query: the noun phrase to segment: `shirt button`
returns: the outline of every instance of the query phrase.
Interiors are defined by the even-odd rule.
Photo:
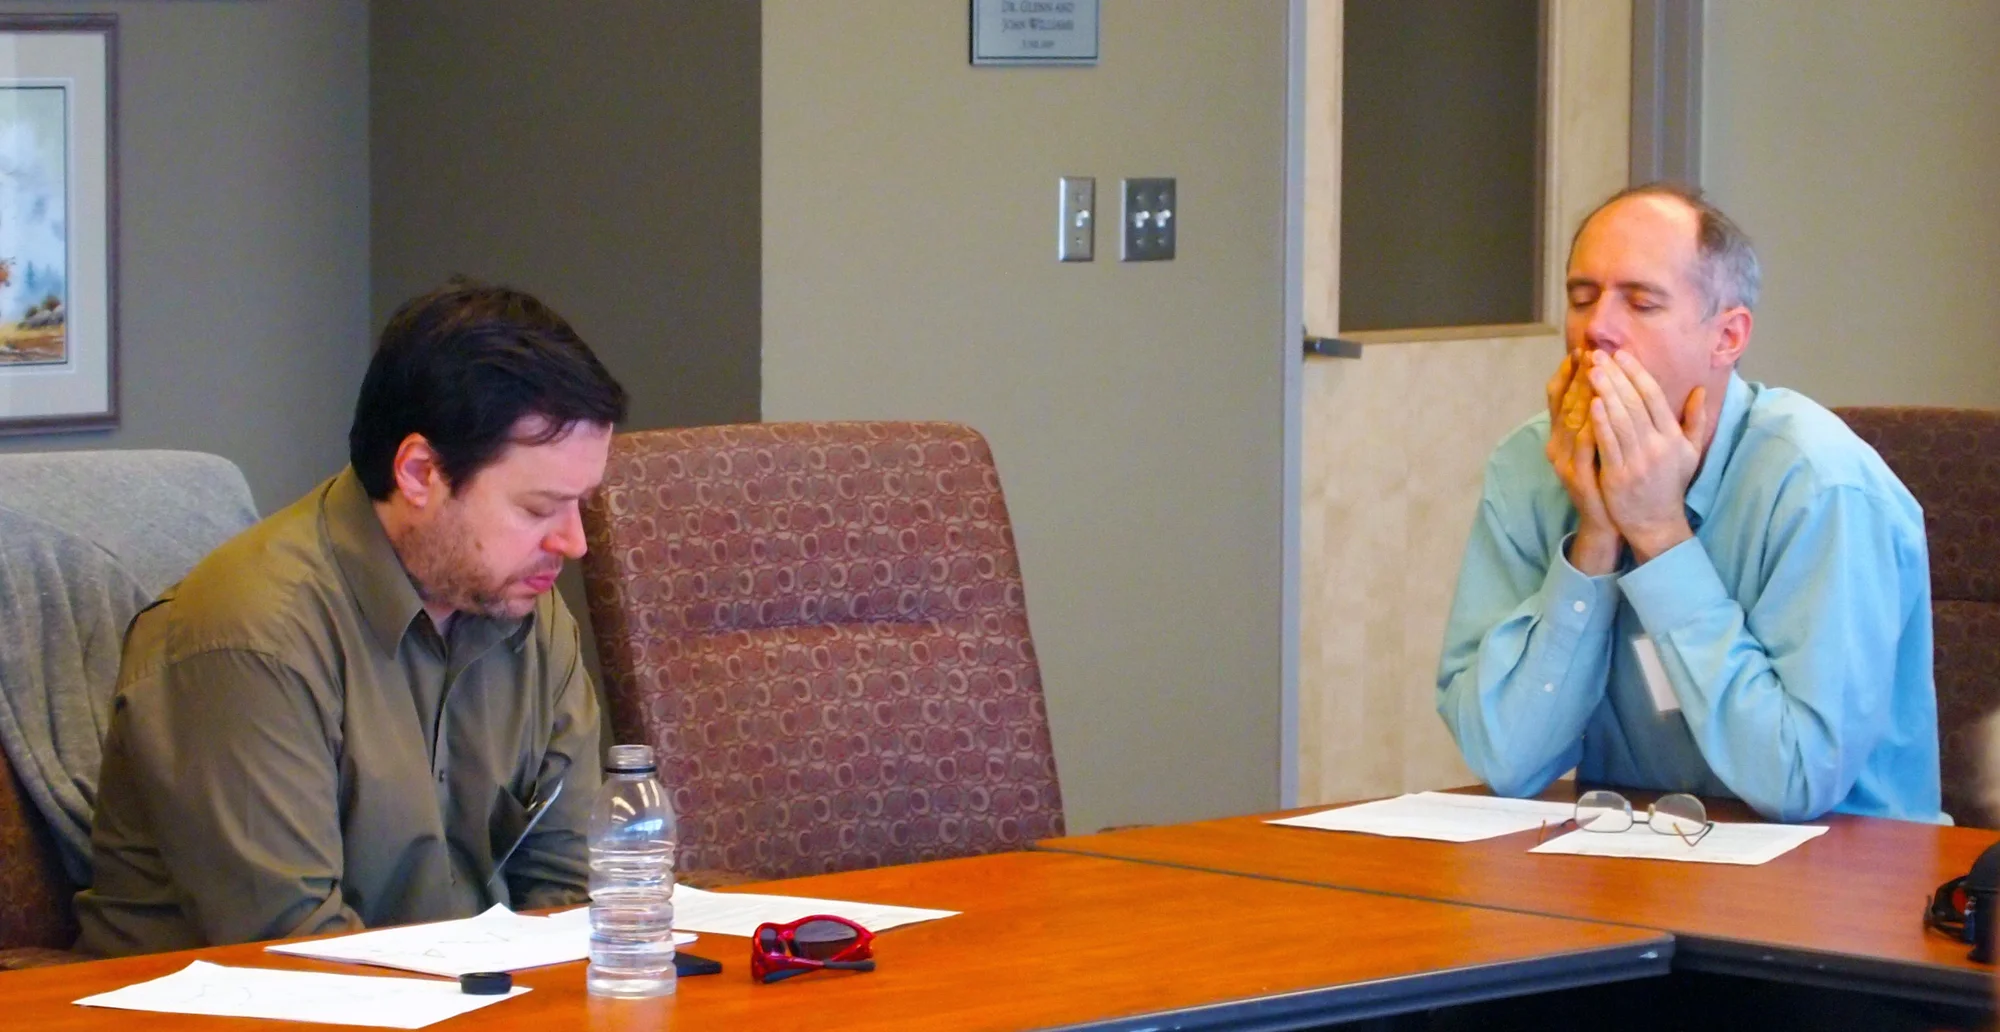
[[[1587,607],[1586,602],[1579,600],[1574,602],[1572,607],[1575,612],[1582,613],[1586,611]]]
[[[1554,691],[1555,687],[1553,683],[1544,683],[1542,690],[1546,693],[1551,693]]]
[[[436,781],[442,785],[446,780],[446,774],[442,771],[438,771],[436,774]]]

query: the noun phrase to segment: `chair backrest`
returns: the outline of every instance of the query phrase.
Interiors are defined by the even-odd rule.
[[[0,547],[0,583],[9,587],[0,609],[11,614],[0,628],[0,947],[65,947],[75,939],[69,897],[88,870],[87,835],[106,709],[116,675],[123,628],[144,601],[181,577],[199,558],[257,518],[253,499],[239,469],[218,456],[176,451],[76,451],[0,455],[0,517],[10,536]]]
[[[113,555],[146,591],[156,594],[179,579],[206,554],[257,519],[256,505],[241,471],[226,458],[203,453],[163,450],[114,450],[0,454],[0,505],[36,517],[97,544]]]
[[[977,432],[949,423],[832,422],[756,424],[628,433],[615,439],[603,488],[584,512],[589,545],[583,573],[619,740],[653,744],[679,817],[681,869],[779,877],[1008,850],[1064,831],[1061,799],[1013,534],[990,449]]]
[[[1930,558],[1943,806],[1961,824],[2000,828],[2000,812],[1988,804],[1983,790],[1985,765],[2000,759],[1985,757],[1983,724],[2000,706],[2000,411],[1917,407],[1855,407],[1835,410],[1857,434],[1875,448],[1924,509]]]

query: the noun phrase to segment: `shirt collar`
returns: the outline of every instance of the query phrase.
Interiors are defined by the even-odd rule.
[[[363,616],[385,651],[395,653],[424,604],[356,474],[350,466],[332,480],[323,497],[322,516],[334,558]],[[513,638],[517,644],[532,619],[500,620],[461,612],[453,621],[455,625],[454,635],[481,651],[500,640]]]
[[[1686,494],[1686,506],[1698,520],[1705,521],[1713,509],[1729,461],[1747,423],[1752,392],[1747,383],[1732,370],[1725,391],[1725,397],[1714,434],[1697,474]]]

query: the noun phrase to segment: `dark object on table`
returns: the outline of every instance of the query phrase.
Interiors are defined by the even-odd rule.
[[[683,977],[721,973],[723,965],[718,961],[682,952],[676,951],[674,962],[677,975]]]
[[[459,977],[462,993],[474,995],[502,995],[510,992],[513,986],[511,974],[504,972],[477,972],[464,974]]]

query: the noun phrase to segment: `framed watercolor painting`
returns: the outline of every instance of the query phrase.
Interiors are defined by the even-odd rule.
[[[117,421],[116,247],[116,17],[107,15],[4,15],[0,17],[0,434],[110,428]]]

